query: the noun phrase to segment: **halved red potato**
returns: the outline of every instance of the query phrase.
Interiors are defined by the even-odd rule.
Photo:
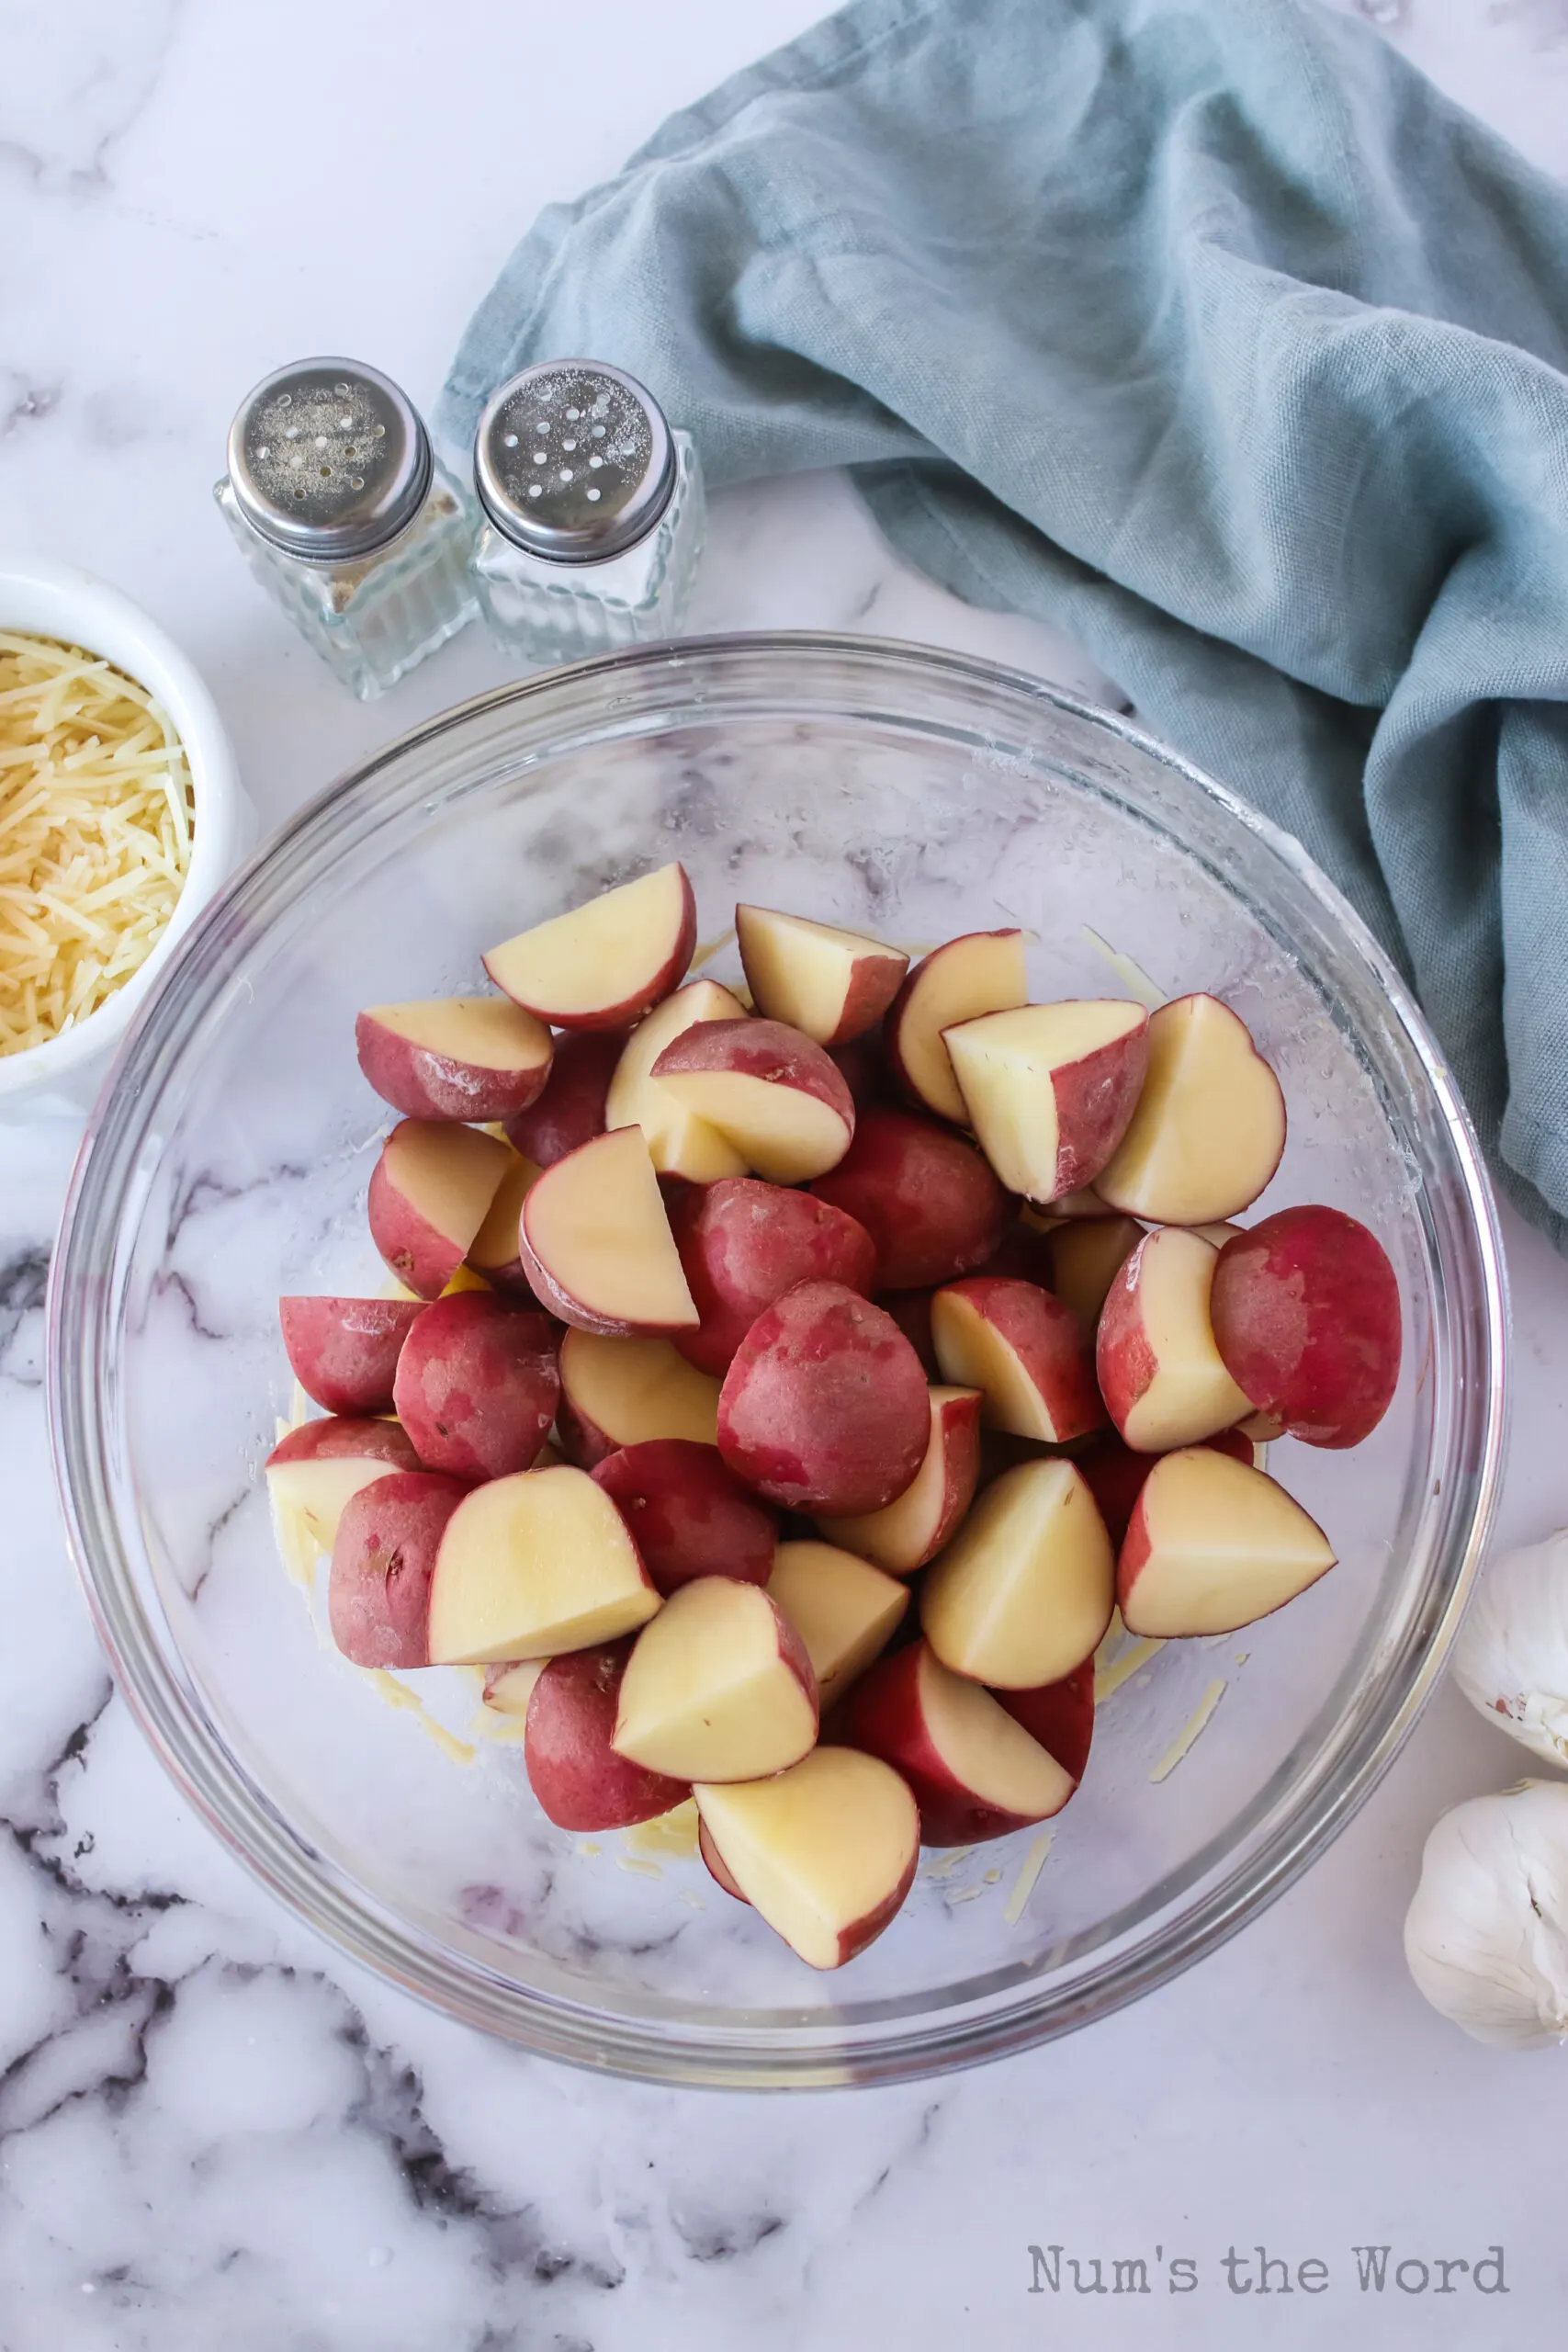
[[[612,1129],[542,1172],[524,1199],[520,1258],[533,1292],[549,1310],[570,1325],[604,1336],[655,1336],[696,1324],[699,1319],[677,1253],[660,1185],[639,1128]]]
[[[411,1331],[399,1361],[393,1397],[399,1417],[425,1467],[468,1480],[491,1478],[529,1469],[536,1460],[554,1423],[559,1392],[555,1327],[538,1311],[484,1291],[447,1296],[431,1305]]]
[[[897,1577],[911,1575],[936,1555],[959,1526],[973,1499],[979,1476],[981,1391],[971,1386],[936,1385],[929,1390],[931,1425],[926,1455],[910,1486],[890,1504],[873,1513],[821,1520],[822,1530],[832,1544],[859,1555]]]
[[[1095,1178],[1095,1191],[1115,1209],[1156,1224],[1191,1227],[1228,1218],[1245,1208],[1264,1190],[1280,1163],[1286,1139],[1286,1110],[1279,1081],[1238,1016],[1213,996],[1197,993],[1172,1001],[1152,1014],[1147,1030],[1148,1067],[1134,1116],[1112,1158]]]
[[[290,1369],[309,1396],[334,1416],[359,1417],[391,1412],[397,1360],[411,1329],[426,1308],[423,1299],[395,1300],[296,1295],[279,1299],[279,1321]]]
[[[1057,1761],[1076,1784],[1081,1783],[1092,1743],[1095,1714],[1095,1664],[1090,1657],[1066,1677],[1030,1690],[1005,1690],[995,1693],[999,1704],[1028,1734]]]
[[[403,1119],[388,1136],[368,1183],[367,1210],[371,1238],[390,1270],[407,1288],[424,1300],[437,1297],[466,1259],[513,1159],[508,1145],[497,1138],[460,1124],[413,1119]]]
[[[655,1062],[674,1039],[696,1024],[745,1019],[746,1008],[729,990],[711,980],[700,978],[686,985],[655,1009],[626,1041],[610,1085],[605,1105],[605,1124],[611,1127],[639,1125],[657,1170],[699,1184],[746,1175],[748,1164],[742,1153],[718,1129],[698,1115],[650,1075]]]
[[[393,1472],[363,1487],[343,1508],[333,1543],[328,1587],[329,1623],[336,1646],[353,1664],[367,1668],[398,1669],[431,1664],[431,1598],[441,1540],[468,1490],[462,1482],[429,1472]]]
[[[1172,1227],[1151,1233],[1134,1249],[1111,1284],[1100,1317],[1096,1345],[1097,1374],[1107,1408],[1122,1438],[1135,1451],[1156,1453],[1189,1445],[1232,1426],[1249,1412],[1249,1400],[1230,1375],[1219,1353],[1211,1323],[1210,1297],[1218,1252],[1194,1233]]]
[[[722,1376],[758,1316],[786,1290],[804,1279],[830,1279],[858,1292],[869,1292],[875,1267],[875,1245],[855,1218],[824,1200],[750,1178],[736,1178],[689,1190],[670,1209],[670,1222],[690,1291],[701,1318],[696,1329],[679,1333],[674,1342],[685,1359],[705,1372]]]
[[[678,986],[691,961],[696,936],[695,901],[684,868],[676,862],[525,932],[486,953],[482,960],[491,978],[508,997],[542,1020],[562,1029],[625,1029]]]
[[[1382,1419],[1397,1385],[1403,1343],[1398,1279],[1383,1248],[1363,1224],[1331,1206],[1303,1205],[1278,1213],[1224,1242],[1215,1268],[1210,1306],[1215,1343],[1229,1373],[1255,1408],[1268,1414],[1282,1431],[1310,1444],[1339,1449],[1359,1443]]]
[[[592,1476],[620,1509],[654,1584],[667,1597],[682,1585],[704,1577],[726,1577],[765,1586],[773,1571],[777,1544],[776,1517],[726,1464],[715,1445],[677,1439],[656,1439],[636,1443],[607,1455],[593,1467]]]
[[[361,1070],[377,1092],[397,1111],[413,1117],[480,1123],[502,1120],[522,1110],[540,1094],[549,1075],[553,1050],[549,1031],[533,1015],[502,997],[461,997],[378,1005],[363,1010],[356,1018],[355,1043]]]
[[[984,1490],[953,1540],[927,1573],[920,1601],[921,1627],[936,1657],[955,1673],[997,1689],[1026,1689],[1061,1679],[1091,1655],[1110,1625],[1114,1594],[1114,1560],[1109,1537],[1087,1484],[1070,1461],[1047,1457],[1010,1469]]]
[[[725,1459],[737,1473],[775,1504],[809,1513],[849,1516],[880,1509],[908,1487],[925,1457],[931,1431],[927,1384],[914,1351],[891,1317],[840,1283],[817,1280],[795,1285],[757,1319],[731,1364],[720,1395],[718,1443]]]
[[[550,1659],[538,1674],[529,1699],[525,1721],[525,1760],[530,1786],[546,1816],[558,1827],[581,1833],[624,1827],[656,1817],[686,1799],[690,1785],[625,1758],[612,1745],[621,1686],[633,1643],[626,1639]]]
[[[811,1185],[814,1195],[853,1216],[872,1237],[876,1251],[875,1286],[878,1292],[919,1288],[948,1281],[983,1263],[998,1250],[1010,1215],[1007,1198],[987,1162],[965,1140],[919,1114],[888,1106],[866,1112],[840,1161]]]
[[[824,1048],[780,1022],[746,1017],[735,1021],[701,1023],[684,1030],[662,1049],[650,1074],[691,1113],[720,1130],[753,1172],[779,1184],[795,1184],[823,1173],[841,1159],[855,1132],[855,1110],[848,1086]]]
[[[908,1608],[908,1589],[863,1559],[829,1543],[799,1540],[780,1544],[766,1591],[803,1641],[816,1678],[821,1709],[837,1702],[885,1647]]]
[[[1134,1452],[1115,1432],[1107,1430],[1074,1460],[1092,1493],[1113,1546],[1120,1548],[1141,1489],[1159,1454]],[[1254,1442],[1237,1428],[1214,1433],[1199,1442],[1252,1466],[1258,1466]]]
[[[1075,1777],[1010,1714],[992,1692],[948,1670],[923,1640],[882,1659],[864,1675],[849,1699],[843,1729],[847,1739],[892,1766],[909,1785],[919,1810],[921,1843],[933,1846],[969,1845],[1006,1835],[1018,1827],[1049,1818],[1067,1804],[1077,1784]]]
[[[393,1471],[417,1472],[423,1464],[407,1433],[393,1420],[331,1416],[308,1421],[288,1431],[274,1448],[264,1465],[271,1497],[276,1506],[298,1511],[312,1539],[323,1551],[332,1549],[344,1509],[355,1493]]]
[[[737,941],[747,981],[759,1014],[784,1023],[825,1046],[835,1046],[859,1036],[878,1022],[897,993],[910,960],[906,953],[863,935],[810,920],[744,903],[736,907]]]
[[[1126,1628],[1140,1636],[1168,1638],[1230,1633],[1284,1606],[1335,1565],[1335,1554],[1322,1530],[1269,1475],[1206,1446],[1168,1453],[1155,1464],[1137,1498],[1117,1565],[1117,1597]]]
[[[807,1753],[816,1741],[818,1715],[817,1686],[804,1643],[762,1589],[726,1577],[709,1577],[682,1585],[637,1640],[621,1681],[613,1745],[623,1757],[682,1781],[747,1781],[784,1770]]]
[[[890,1061],[904,1089],[927,1109],[957,1125],[967,1125],[968,1114],[942,1035],[946,1028],[991,1012],[1024,1005],[1028,997],[1023,934],[1017,928],[963,935],[935,949],[910,970],[886,1018],[885,1035]]]
[[[807,1964],[825,1970],[841,1966],[874,1940],[897,1915],[913,1881],[919,1852],[919,1818],[914,1800],[901,1776],[873,1756],[825,1746],[769,1780],[694,1789],[711,1868],[716,1860],[728,1883]]]
[[[625,1030],[567,1032],[555,1040],[553,1060],[544,1089],[532,1103],[505,1121],[507,1135],[517,1153],[538,1169],[548,1166],[607,1129],[606,1097],[627,1041]],[[624,1119],[613,1124],[636,1124]]]
[[[660,1599],[614,1504],[583,1471],[562,1465],[494,1479],[466,1493],[443,1533],[430,1584],[430,1663],[471,1664],[522,1660],[601,1645],[645,1624],[660,1607]]]
[[[1050,1202],[1091,1182],[1111,1158],[1134,1114],[1147,1062],[1149,1016],[1143,1006],[1113,999],[1027,1005],[961,1022],[942,1033],[972,1125],[995,1173],[1009,1190],[1038,1203]]]
[[[557,1429],[570,1460],[587,1469],[617,1450],[656,1439],[682,1439],[712,1446],[716,1444],[720,1383],[686,1363],[665,1339],[608,1338],[569,1328],[561,1339],[558,1361],[562,1389]]]
[[[983,1416],[988,1425],[1012,1434],[1051,1443],[1066,1443],[1103,1425],[1106,1417],[1085,1328],[1070,1308],[1032,1283],[982,1274],[942,1288],[932,1299],[932,1341],[946,1381],[984,1391]]]

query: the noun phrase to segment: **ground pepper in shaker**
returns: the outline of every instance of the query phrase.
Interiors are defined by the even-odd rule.
[[[235,415],[228,441],[228,471],[213,493],[253,573],[331,668],[364,700],[378,695],[474,617],[479,608],[468,568],[475,518],[466,494],[434,460],[425,425],[400,389],[378,371],[359,363],[327,356],[294,363],[256,385]]]
[[[472,565],[486,618],[496,641],[534,666],[566,661],[673,634],[683,616],[703,541],[705,509],[700,461],[690,435],[671,428],[651,392],[620,370],[592,360],[559,359],[536,365],[501,386],[479,420],[474,456],[475,483],[483,515]]]

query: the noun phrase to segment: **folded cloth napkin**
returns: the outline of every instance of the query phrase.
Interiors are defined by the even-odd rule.
[[[537,357],[588,353],[626,365],[694,435],[715,481],[848,465],[888,538],[917,564],[974,604],[1023,610],[1066,628],[1129,694],[1143,719],[1300,838],[1410,973],[1507,1189],[1568,1250],[1568,193],[1526,164],[1359,26],[1294,0],[861,0],[672,119],[613,182],[541,216],[472,322],[443,400],[446,429],[467,440],[487,391]]]

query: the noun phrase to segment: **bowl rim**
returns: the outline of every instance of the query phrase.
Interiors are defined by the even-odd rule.
[[[86,1064],[108,1052],[156,987],[180,940],[220,884],[233,861],[243,802],[235,758],[215,700],[192,661],[152,618],[126,594],[84,570],[50,560],[0,558],[0,630],[76,645],[113,664],[152,692],[166,710],[186,752],[191,781],[194,816],[190,865],[166,925],[141,967],[79,1026],[17,1053],[0,1057],[0,1101],[69,1080]]]
[[[1347,1773],[1292,1802],[1287,1817],[1256,1853],[1168,1905],[1117,1969],[1115,1984],[1054,2002],[1039,1989],[1001,2010],[968,2017],[960,2005],[857,2047],[826,2026],[802,2027],[786,2045],[773,2030],[671,2030],[660,2018],[608,2018],[592,2007],[521,1988],[476,1962],[457,1970],[450,1955],[292,1830],[225,1752],[213,1770],[214,1745],[177,1675],[153,1642],[126,1640],[116,1616],[130,1581],[118,1526],[96,1484],[102,1453],[85,1451],[84,1431],[97,1432],[93,1313],[110,1290],[83,1217],[117,1113],[107,1099],[76,1160],[49,1284],[46,1382],[51,1443],[66,1534],[95,1624],[131,1712],[175,1783],[251,1872],[344,1953],[446,2016],[597,2073],[707,2087],[830,2087],[914,2079],[1005,2056],[1109,2014],[1182,1972],[1250,1922],[1320,1857],[1370,1795],[1404,1746],[1436,1686],[1476,1574],[1496,1507],[1508,1419],[1506,1278],[1494,1196],[1473,1130],[1443,1057],[1404,981],[1358,914],[1297,842],[1179,753],[1123,718],[1005,663],[900,641],[820,631],[766,631],[659,642],[530,676],[462,702],[414,727],[342,775],[281,827],[202,914],[186,954],[222,926],[230,904],[353,794],[371,795],[381,770],[483,714],[653,668],[679,673],[719,662],[787,664],[812,656],[859,667],[883,683],[911,669],[1062,713],[1147,756],[1219,805],[1296,875],[1371,972],[1421,1065],[1452,1155],[1471,1245],[1472,1362],[1456,1388],[1477,1459],[1467,1478],[1472,1498],[1438,1611],[1423,1619],[1419,1646],[1396,1693],[1384,1667],[1382,1705]],[[128,1068],[159,1009],[156,996],[141,1008],[121,1060]],[[115,1548],[107,1567],[95,1557],[96,1534]]]

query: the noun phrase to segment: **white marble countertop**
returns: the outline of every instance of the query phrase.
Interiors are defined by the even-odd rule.
[[[344,1962],[272,1904],[178,1803],[111,1690],[67,1565],[47,1472],[39,1374],[42,1280],[73,1137],[55,1128],[0,1138],[0,1455],[6,1476],[7,1632],[0,1654],[0,2352],[588,2352],[974,2346],[1489,2347],[1564,2309],[1561,2058],[1488,2054],[1427,2011],[1404,1976],[1398,1935],[1424,1833],[1444,1803],[1517,1778],[1523,1756],[1445,1690],[1375,1799],[1309,1878],[1204,1967],[1086,2036],[973,2075],[895,2091],[773,2099],[669,2093],[585,2078],[459,2031]],[[254,591],[220,528],[209,493],[237,393],[286,356],[338,347],[378,360],[428,404],[468,312],[536,209],[604,175],[674,107],[813,18],[815,1],[602,0],[588,12],[468,0],[341,0],[310,15],[197,0],[0,7],[0,546],[73,560],[129,589],[187,647],[216,690],[264,821],[272,822],[389,734],[502,675],[474,631],[368,711],[339,690]],[[844,625],[982,650],[1072,682],[1091,678],[1077,655],[1029,623],[967,611],[898,569],[835,478],[723,496],[694,626]],[[1568,174],[1568,0],[1360,0],[1361,11],[1546,168]],[[1510,1218],[1517,1317],[1515,1435],[1501,1533],[1529,1536],[1568,1516],[1568,1268]],[[1032,2295],[1030,2245],[1086,2257],[1194,2257],[1197,2289],[1175,2297]],[[1351,2248],[1369,2243],[1431,2261],[1505,2248],[1506,2297],[1362,2292]],[[1223,2266],[1258,2248],[1327,2265],[1326,2287],[1257,2298],[1256,2274]],[[361,127],[340,159],[319,122]],[[503,88],[507,110],[487,126],[474,103]]]

